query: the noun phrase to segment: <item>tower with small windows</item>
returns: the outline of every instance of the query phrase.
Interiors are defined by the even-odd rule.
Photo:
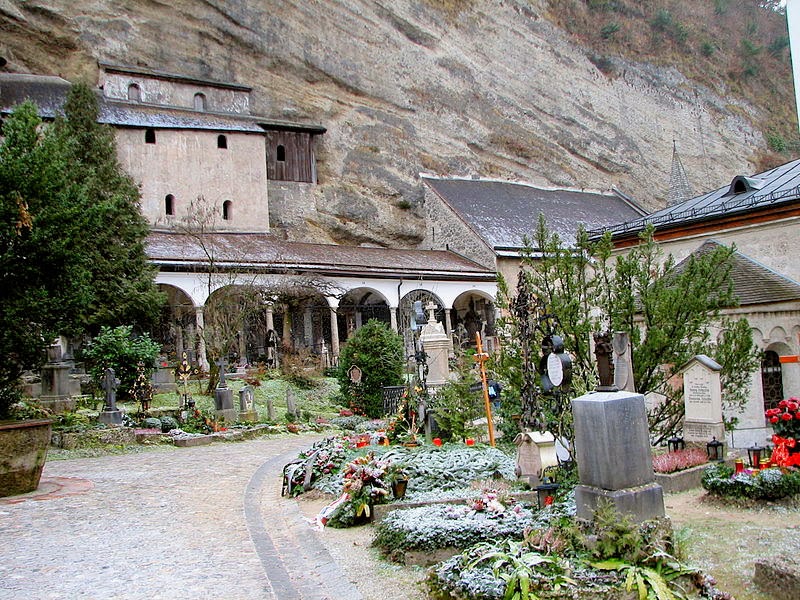
[[[140,185],[142,210],[154,229],[177,229],[192,220],[202,219],[205,229],[230,232],[269,232],[268,180],[316,183],[313,141],[325,128],[269,120],[250,113],[251,87],[166,73],[138,67],[124,67],[101,63],[102,120],[115,127],[120,163]]]

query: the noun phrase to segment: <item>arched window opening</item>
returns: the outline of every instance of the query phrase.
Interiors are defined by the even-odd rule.
[[[765,409],[775,408],[783,398],[783,390],[782,369],[779,356],[775,351],[767,350],[761,363],[761,374],[764,404]]]
[[[198,111],[206,111],[206,98],[204,94],[200,93],[196,93],[194,96],[194,109]]]
[[[227,139],[225,135],[219,135],[217,139],[217,147],[220,149],[227,149]]]
[[[141,93],[140,88],[137,84],[133,83],[128,86],[127,96],[129,101],[134,102],[141,102]]]
[[[171,216],[175,215],[175,199],[172,194],[168,194],[165,198],[165,214]]]
[[[228,200],[223,203],[223,220],[232,220],[232,201]]]
[[[145,132],[145,143],[150,144],[155,144],[156,142],[156,137],[155,130],[151,128],[147,128]]]
[[[282,145],[278,145],[276,151],[276,160],[279,162],[285,162],[286,158],[286,156],[285,147]]]

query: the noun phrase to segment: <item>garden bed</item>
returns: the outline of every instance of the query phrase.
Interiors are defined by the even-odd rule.
[[[423,501],[397,501],[387,504],[377,505],[373,507],[374,515],[374,522],[378,523],[387,516],[390,512],[400,509],[414,508],[439,504],[459,504],[464,502],[466,498],[445,498],[447,499]],[[513,496],[518,501],[530,504],[536,504],[537,500],[537,496],[536,492],[514,492]],[[473,495],[480,495],[480,490],[475,489]]]

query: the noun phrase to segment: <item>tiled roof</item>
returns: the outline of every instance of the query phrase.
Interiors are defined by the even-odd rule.
[[[647,224],[651,223],[659,230],[731,215],[744,214],[767,207],[800,201],[800,160],[796,160],[752,176],[737,176],[729,184],[686,201],[650,214],[644,217],[621,222],[612,227],[596,228],[590,233],[599,234],[608,229],[615,234],[631,233],[644,229]]]
[[[781,275],[736,250],[733,255],[733,264],[731,275],[735,294],[741,306],[800,300],[800,284],[788,278]],[[721,245],[712,240],[708,240],[695,251],[693,255],[701,255],[711,252]]]
[[[495,279],[494,272],[452,252],[358,247],[290,242],[280,240],[267,234],[247,233],[214,233],[204,235],[202,244],[193,236],[174,232],[152,231],[147,238],[147,255],[163,269],[188,270],[206,265],[208,261],[205,250],[213,251],[216,265],[222,269],[250,269],[262,272],[282,273],[309,272],[334,276],[407,277],[427,277],[440,279],[490,281]]]
[[[308,125],[268,119],[260,116],[213,112],[201,112],[184,108],[111,100],[99,96],[99,122],[121,127],[130,127],[250,132],[263,134],[265,130],[279,130],[304,131],[316,134],[325,133],[325,128],[318,125]],[[71,85],[68,81],[57,77],[22,74],[0,74],[0,113],[8,113],[17,105],[27,100],[35,102],[43,118],[51,119],[63,113],[63,105]]]
[[[536,230],[540,213],[544,215],[549,229],[557,234],[568,244],[574,242],[576,231],[581,224],[588,230],[610,225],[642,216],[645,213],[628,200],[617,194],[559,189],[543,189],[527,184],[489,180],[443,179],[423,177],[423,181],[455,211],[459,214],[472,229],[493,248],[523,248],[523,236],[532,237]]]

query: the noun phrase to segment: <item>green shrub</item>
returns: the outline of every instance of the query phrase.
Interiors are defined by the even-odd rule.
[[[772,468],[754,472],[746,471],[735,475],[733,468],[721,464],[711,466],[705,470],[701,482],[703,488],[713,495],[736,499],[776,500],[800,493],[800,470]]]
[[[137,377],[138,364],[143,362],[143,371],[146,376],[152,375],[160,347],[146,334],[134,336],[132,326],[122,326],[111,328],[103,326],[99,335],[89,342],[81,354],[88,365],[88,369],[96,385],[101,386],[106,368],[113,369],[116,377],[120,382],[117,392],[120,399],[128,399]]]
[[[716,50],[716,46],[710,41],[704,41],[701,45],[700,50],[701,54],[706,57],[712,56]]]
[[[340,355],[340,367],[337,375],[342,393],[355,412],[362,413],[371,418],[383,417],[383,403],[382,386],[402,385],[405,362],[405,354],[402,338],[382,322],[373,319],[356,331],[350,339],[343,345]],[[362,378],[360,384],[355,384],[350,381],[348,371],[354,364],[362,370]]]
[[[149,429],[161,429],[162,425],[161,424],[161,420],[157,418],[153,417],[149,417],[142,421],[142,427]]]
[[[329,420],[330,424],[339,427],[344,430],[356,430],[358,425],[368,420],[367,418],[361,415],[355,415],[351,416],[336,417]]]
[[[166,433],[174,429],[178,429],[180,427],[178,421],[174,418],[170,416],[164,416],[159,419],[160,423],[160,427],[163,433]]]
[[[602,27],[600,31],[601,37],[604,39],[609,39],[613,37],[619,31],[620,27],[619,23],[613,22]]]
[[[781,134],[776,132],[772,132],[767,135],[767,142],[769,147],[772,151],[781,153],[787,151],[787,145],[786,141]]]

